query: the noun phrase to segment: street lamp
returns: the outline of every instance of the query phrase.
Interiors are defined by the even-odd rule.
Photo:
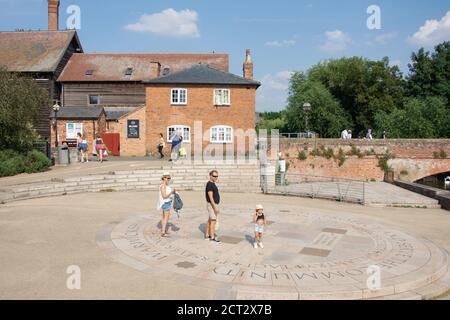
[[[53,106],[52,108],[55,114],[55,147],[57,148],[59,144],[58,137],[58,130],[57,117],[57,113],[58,113],[60,109],[60,106],[57,101]]]
[[[303,109],[305,116],[305,128],[307,133],[307,137],[309,136],[308,121],[309,111],[310,113],[312,108],[310,103],[304,103],[303,105]]]

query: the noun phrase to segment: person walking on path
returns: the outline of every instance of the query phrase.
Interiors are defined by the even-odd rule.
[[[366,135],[366,139],[369,140],[373,140],[372,129],[368,129],[368,131]]]
[[[255,226],[255,238],[254,245],[253,243],[255,250],[259,246],[260,248],[264,248],[264,247],[261,240],[262,240],[262,236],[264,232],[264,228],[267,224],[267,217],[264,213],[264,209],[262,205],[257,205],[255,214],[253,216],[253,222]]]
[[[180,133],[177,130],[172,137],[171,140],[172,141],[171,158],[169,161],[176,161],[178,158],[179,154],[179,150],[181,146],[182,141],[182,137]]]
[[[84,135],[83,134],[81,141],[80,146],[79,144],[79,149],[81,153],[81,162],[89,162],[88,156],[89,158],[88,149],[88,143]]]
[[[171,188],[169,185],[171,181],[171,176],[169,172],[164,172],[162,177],[158,196],[157,209],[162,211],[161,232],[161,237],[166,237],[170,235],[167,231],[167,225],[170,218],[171,206],[173,199],[174,193],[175,195],[176,190]]]
[[[97,155],[97,161],[101,162],[102,164],[103,160],[103,154],[104,144],[103,140],[100,135],[101,134],[97,134],[95,141],[95,148]]]
[[[207,203],[206,207],[208,215],[208,221],[205,228],[205,240],[209,240],[220,244],[220,241],[215,233],[215,228],[218,221],[218,217],[220,213],[220,207],[219,209],[220,200],[220,196],[218,188],[216,184],[218,179],[219,175],[217,170],[214,170],[209,173],[210,179],[206,185],[205,194]]]
[[[165,147],[165,143],[163,134],[161,132],[160,135],[160,141],[158,147],[158,151],[160,155],[160,159],[163,159],[164,157],[164,156],[163,152],[162,152]]]
[[[83,155],[81,147],[82,141],[82,135],[79,131],[77,134],[77,147],[79,159],[79,162],[83,162]]]

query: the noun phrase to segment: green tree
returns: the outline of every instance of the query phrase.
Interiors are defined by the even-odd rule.
[[[418,52],[414,52],[411,57],[411,63],[407,66],[409,66],[410,73],[407,78],[408,82],[407,83],[408,92],[411,96],[418,97],[440,96],[446,98],[448,103],[450,103],[450,40],[436,46],[433,53],[426,51],[422,48]]]
[[[321,137],[330,138],[334,138],[339,137],[340,132],[345,128],[350,127],[351,123],[350,117],[342,108],[339,103],[331,94],[324,85],[319,82],[308,80],[303,73],[294,73],[290,81],[288,104],[286,115],[287,125],[290,131],[306,131],[305,113],[303,109],[303,104],[307,102],[312,105],[312,109],[308,117],[308,129],[315,132],[319,133]]]
[[[3,67],[0,71],[0,150],[5,149],[12,149],[20,151],[25,151],[29,149],[33,140],[37,137],[33,125],[37,121],[39,107],[43,105],[49,105],[48,96],[33,80],[8,72]]]
[[[389,138],[408,138],[412,139],[429,138],[443,138],[450,137],[450,115],[447,111],[446,102],[442,97],[431,97],[427,98],[407,98],[403,109],[395,108],[390,114],[383,111],[378,112],[375,117],[376,127],[379,131],[385,130]]]
[[[381,110],[388,111],[400,106],[404,95],[404,82],[403,77],[398,67],[389,65],[389,58],[385,57],[380,61],[373,61],[358,57],[352,57],[326,61],[313,66],[307,73],[307,79],[322,83],[329,91],[340,103],[343,109],[349,113],[354,124],[356,133],[364,131],[373,126],[375,114]]]

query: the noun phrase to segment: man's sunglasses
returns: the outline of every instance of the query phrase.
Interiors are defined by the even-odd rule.
[[[213,178],[218,178],[219,176],[218,175],[216,176],[212,175]]]

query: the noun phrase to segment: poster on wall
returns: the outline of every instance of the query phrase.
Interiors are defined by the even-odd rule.
[[[127,123],[127,137],[130,138],[138,138],[140,137],[139,132],[139,124],[140,126],[139,120],[128,120]]]
[[[76,139],[77,137],[77,133],[79,133],[83,134],[83,124],[81,123],[67,123],[66,126],[66,139]]]

